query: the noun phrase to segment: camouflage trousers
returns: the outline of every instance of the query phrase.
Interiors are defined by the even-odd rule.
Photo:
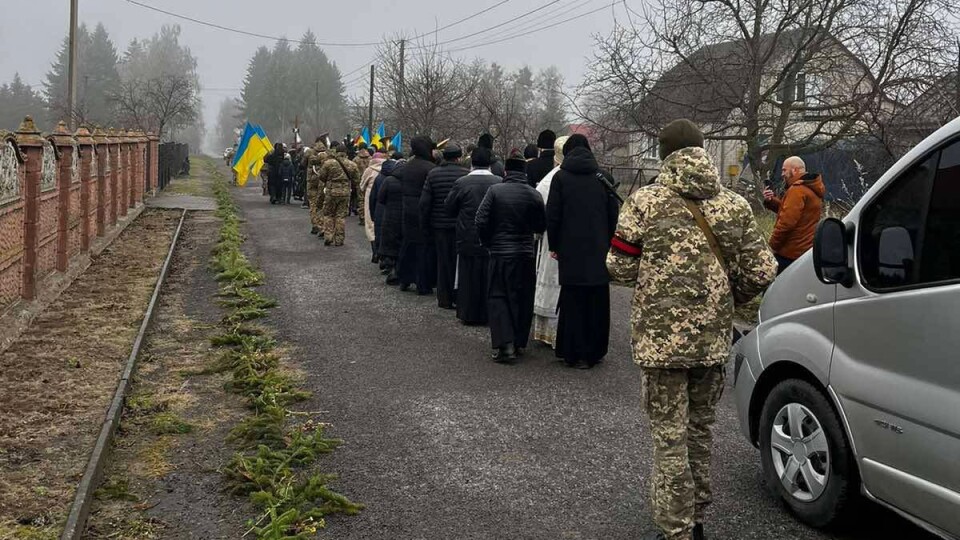
[[[345,196],[326,195],[323,208],[323,230],[326,241],[331,242],[336,246],[342,246],[345,238],[345,220],[349,211],[349,195]]]
[[[322,229],[321,207],[323,194],[319,189],[313,188],[308,188],[307,195],[309,206],[311,225],[320,229]]]
[[[651,500],[654,522],[664,533],[668,540],[688,539],[695,523],[703,521],[704,512],[712,499],[710,472],[712,437],[711,428],[715,420],[715,409],[723,391],[725,374],[723,365],[711,367],[686,369],[665,369],[643,368],[643,400],[649,417],[654,447],[653,473],[651,479]]]

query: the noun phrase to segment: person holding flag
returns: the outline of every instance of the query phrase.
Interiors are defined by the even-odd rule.
[[[264,162],[264,157],[270,152],[269,141],[262,129],[247,122],[245,126],[232,163],[232,168],[235,172],[237,185],[244,186],[251,172],[255,175],[259,174]]]

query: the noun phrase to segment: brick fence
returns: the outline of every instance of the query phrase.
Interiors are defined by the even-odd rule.
[[[72,135],[62,121],[51,134],[41,134],[28,115],[14,134],[0,129],[0,315],[20,299],[32,300],[44,279],[58,272],[66,272],[75,257],[88,251],[94,238],[106,235],[129,210],[141,206],[145,195],[157,189],[158,137],[138,132],[80,128]]]

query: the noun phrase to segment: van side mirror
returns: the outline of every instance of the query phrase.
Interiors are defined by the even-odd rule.
[[[814,268],[818,279],[825,284],[839,284],[845,287],[850,287],[853,283],[853,272],[848,259],[847,227],[843,222],[835,218],[826,218],[818,227],[814,238],[813,255]]]

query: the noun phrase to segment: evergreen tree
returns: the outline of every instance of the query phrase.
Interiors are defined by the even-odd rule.
[[[243,116],[249,121],[261,124],[273,141],[291,140],[293,123],[299,119],[302,139],[309,142],[318,135],[326,131],[336,134],[345,132],[346,102],[340,78],[340,72],[317,45],[314,33],[307,31],[296,49],[292,49],[287,41],[278,42],[272,50],[262,47],[257,50],[249,63],[240,102]]]
[[[567,124],[566,98],[563,94],[563,78],[559,71],[556,67],[552,66],[539,71],[535,83],[535,93],[538,106],[536,123],[539,129],[550,129],[560,134]]]
[[[216,131],[214,134],[214,143],[216,151],[221,152],[225,149],[232,146],[237,141],[237,135],[235,130],[242,126],[241,118],[242,114],[238,104],[238,100],[231,98],[226,98],[221,101],[217,119]]]
[[[16,73],[11,83],[0,85],[0,128],[12,131],[16,130],[25,115],[30,115],[36,117],[42,112],[44,105],[42,97],[29,86],[22,81],[18,73]]]
[[[103,25],[99,23],[91,34],[84,24],[78,28],[77,42],[78,54],[76,96],[73,115],[78,122],[104,125],[112,123],[115,119],[115,110],[110,96],[119,83],[117,50]],[[57,58],[44,82],[44,93],[47,104],[48,120],[54,124],[58,121],[69,117],[71,112],[67,110],[67,94],[69,59],[69,37],[65,37]]]

